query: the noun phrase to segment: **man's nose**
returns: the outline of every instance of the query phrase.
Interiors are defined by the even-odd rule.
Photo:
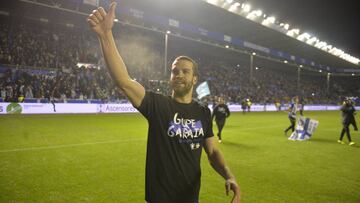
[[[184,76],[184,75],[183,71],[179,71],[177,75],[175,76],[178,78],[180,78]]]

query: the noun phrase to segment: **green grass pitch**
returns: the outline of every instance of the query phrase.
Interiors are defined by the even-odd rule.
[[[145,156],[146,152],[147,122],[140,114],[118,114],[102,115],[14,115],[0,116],[0,202],[101,202],[144,203]],[[335,202],[360,202],[360,133],[351,130],[353,140],[358,144],[353,147],[336,143],[341,129],[340,111],[326,112],[305,112],[306,116],[319,120],[320,124],[311,141],[301,142],[288,141],[282,131],[290,124],[284,112],[251,113],[244,115],[240,113],[233,113],[227,122],[223,132],[223,142],[219,145],[230,168],[237,178],[242,190],[242,202],[281,202],[317,202],[322,203]],[[202,164],[202,184],[200,194],[200,203],[223,203],[230,202],[230,197],[225,196],[224,181],[210,166],[203,151]],[[218,129],[214,126],[215,134]]]

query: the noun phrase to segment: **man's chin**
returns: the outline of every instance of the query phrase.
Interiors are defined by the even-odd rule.
[[[175,94],[175,95],[179,96],[183,96],[186,95],[190,92],[190,90],[183,87],[174,87],[173,90]]]

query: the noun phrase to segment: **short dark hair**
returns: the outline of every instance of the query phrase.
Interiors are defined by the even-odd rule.
[[[198,70],[198,65],[191,57],[182,55],[177,57],[174,59],[174,62],[178,60],[185,60],[190,61],[193,65],[193,73],[196,77],[197,76],[199,75]]]

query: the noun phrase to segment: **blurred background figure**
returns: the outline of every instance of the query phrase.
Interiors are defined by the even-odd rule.
[[[222,141],[221,133],[226,121],[226,118],[230,116],[230,112],[228,107],[225,103],[225,101],[223,97],[219,97],[218,99],[218,103],[217,104],[214,108],[212,116],[212,121],[215,117],[216,124],[218,129],[218,133],[217,134],[219,143],[223,142]]]
[[[342,124],[343,126],[338,143],[342,144],[346,144],[342,141],[345,132],[348,139],[350,147],[356,143],[351,140],[351,138],[349,126],[351,124],[353,125],[355,130],[357,131],[358,130],[356,125],[355,116],[355,109],[351,100],[347,98],[344,101],[342,106],[340,110],[341,110],[342,114]]]

